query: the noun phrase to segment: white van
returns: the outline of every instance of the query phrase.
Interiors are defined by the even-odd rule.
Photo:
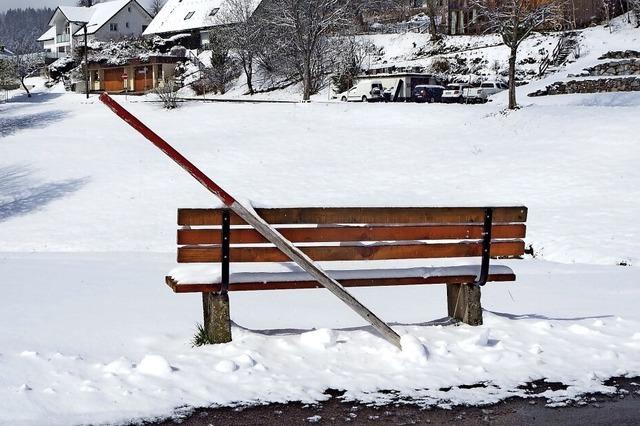
[[[338,95],[339,100],[346,102],[349,101],[376,102],[384,101],[384,89],[381,81],[363,80],[350,89]]]
[[[466,89],[463,94],[464,100],[465,102],[476,103],[483,103],[488,101],[488,97],[501,91],[508,89],[508,86],[504,83],[500,81],[486,81],[481,83],[480,87],[470,88]]]

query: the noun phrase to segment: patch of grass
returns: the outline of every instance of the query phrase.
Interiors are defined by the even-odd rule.
[[[192,347],[199,347],[205,345],[212,344],[214,343],[208,337],[205,332],[204,326],[198,322],[196,325],[196,333],[191,341]]]

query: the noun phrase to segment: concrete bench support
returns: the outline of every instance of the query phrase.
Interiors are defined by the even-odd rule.
[[[232,341],[230,318],[229,298],[228,293],[224,293],[202,292],[203,299],[204,329],[208,340],[212,343],[226,343]]]
[[[447,295],[448,315],[457,320],[473,326],[482,325],[481,289],[479,285],[465,284],[447,284]]]

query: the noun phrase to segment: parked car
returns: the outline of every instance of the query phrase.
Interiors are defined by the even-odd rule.
[[[502,82],[498,81],[487,81],[482,83],[479,87],[468,88],[463,91],[463,97],[465,102],[474,103],[482,103],[487,102],[489,96],[504,90],[508,88],[506,84]]]
[[[467,88],[471,86],[466,83],[452,83],[447,85],[443,93],[441,98],[443,103],[459,103],[463,101],[463,91]]]
[[[416,85],[413,91],[412,98],[414,102],[421,103],[427,102],[430,103],[437,102],[441,102],[442,96],[445,89],[443,86],[437,85]]]
[[[339,95],[340,100],[345,102],[350,101],[375,102],[384,101],[384,89],[381,82],[366,80],[360,82],[350,89],[344,92]]]

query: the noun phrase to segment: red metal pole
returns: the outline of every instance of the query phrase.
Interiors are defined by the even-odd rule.
[[[146,138],[188,172],[222,201],[226,206],[230,207],[236,200],[208,177],[192,163],[175,149],[168,143],[129,112],[114,100],[105,92],[100,95],[99,99],[113,111],[117,115],[139,132]]]

